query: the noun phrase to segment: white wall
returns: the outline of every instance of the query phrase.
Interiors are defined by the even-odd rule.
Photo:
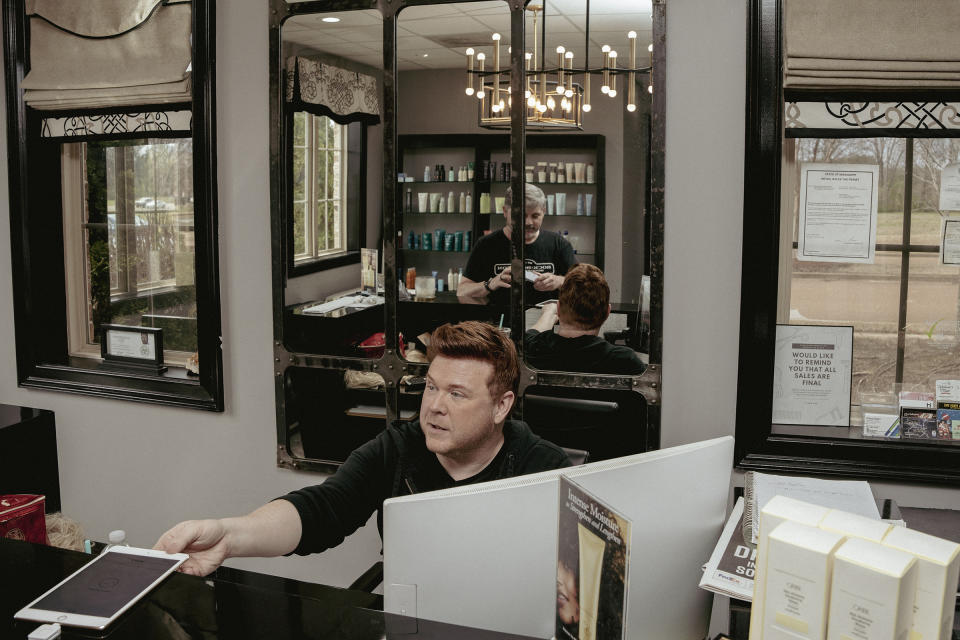
[[[319,480],[318,475],[277,469],[271,351],[271,326],[267,74],[267,5],[261,0],[232,0],[217,11],[218,157],[226,413],[214,414],[22,389],[16,387],[6,154],[0,154],[0,395],[1,402],[52,409],[56,412],[64,512],[81,521],[89,535],[102,540],[111,528],[125,527],[133,544],[149,546],[170,525],[183,518],[239,514],[291,489]],[[744,0],[669,0],[668,21],[665,296],[663,446],[668,446],[733,433],[736,395],[744,125],[745,12]],[[380,545],[375,527],[369,525],[339,549],[309,558],[235,561],[238,566],[344,586],[378,557]],[[908,505],[960,507],[960,491],[874,482],[876,493]],[[6,145],[5,113],[0,128],[0,145]]]

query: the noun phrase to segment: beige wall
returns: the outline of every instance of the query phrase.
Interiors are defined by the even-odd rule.
[[[57,416],[63,509],[83,524],[88,535],[102,540],[112,528],[125,528],[132,544],[150,546],[165,528],[183,518],[230,515],[245,512],[288,490],[321,479],[317,474],[276,469],[274,400],[271,361],[271,327],[267,74],[267,5],[261,0],[219,2],[217,44],[218,167],[226,413],[216,414],[22,389],[16,386],[6,154],[0,155],[0,398],[1,402],[52,409]],[[745,40],[745,3],[741,0],[669,0],[668,23],[665,298],[663,445],[668,446],[733,433],[736,394],[742,206]],[[307,559],[237,560],[232,565],[344,586],[378,557],[381,545],[374,526],[369,525],[339,549]],[[908,505],[960,507],[960,491],[878,482],[874,491]],[[0,145],[6,145],[5,116],[0,127]]]

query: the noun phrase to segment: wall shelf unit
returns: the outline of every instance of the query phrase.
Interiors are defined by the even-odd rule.
[[[464,267],[472,247],[480,236],[503,227],[505,223],[500,207],[509,183],[509,135],[462,134],[458,135],[400,135],[398,141],[399,171],[415,180],[398,182],[398,203],[401,207],[401,225],[399,230],[398,274],[411,267],[428,272],[441,265],[446,269]],[[548,212],[541,228],[566,235],[576,251],[579,261],[591,263],[603,268],[604,246],[604,137],[599,135],[571,134],[529,134],[526,139],[526,165],[534,167],[532,183],[540,187],[548,197]],[[586,180],[586,165],[592,165],[593,182],[566,182],[566,166],[583,165],[582,179]],[[439,238],[461,231],[460,251],[456,250],[456,237],[447,251]],[[563,163],[564,182],[550,181],[550,166]],[[471,162],[473,166],[473,179],[448,181],[450,171],[456,179]],[[564,213],[557,212],[558,193],[565,202]],[[442,174],[443,180],[422,181],[425,171],[435,178]],[[428,234],[431,250],[424,249],[424,234]],[[439,200],[443,200],[443,212],[429,212],[439,209]],[[545,168],[543,176],[539,176],[538,166]]]

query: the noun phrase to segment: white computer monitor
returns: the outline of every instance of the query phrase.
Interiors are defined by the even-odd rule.
[[[707,634],[712,595],[698,587],[702,564],[708,559],[724,524],[733,456],[733,440],[730,436],[571,468],[387,500],[384,506],[384,607],[386,612],[547,639],[555,633],[558,523],[558,478],[562,473],[632,521],[625,638],[635,639],[702,640]]]

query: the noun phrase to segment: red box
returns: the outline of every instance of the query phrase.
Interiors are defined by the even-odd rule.
[[[43,544],[47,544],[47,538],[45,516],[45,495],[18,494],[16,495],[0,495],[0,537]]]

